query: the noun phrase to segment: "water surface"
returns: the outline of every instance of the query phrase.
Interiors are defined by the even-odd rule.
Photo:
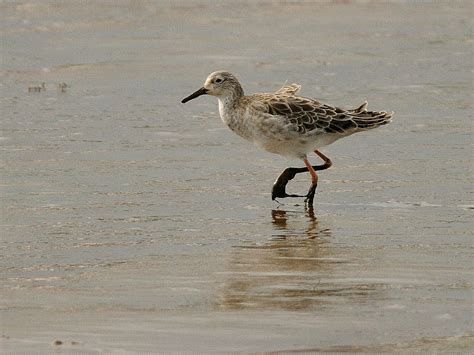
[[[472,116],[472,40],[468,17],[473,7],[467,1],[450,4],[406,2],[384,3],[335,2],[315,3],[244,2],[215,4],[208,1],[91,3],[36,1],[9,1],[0,5],[2,46],[1,94],[2,128],[1,295],[2,351],[16,353],[47,352],[54,348],[70,352],[235,351],[262,352],[295,351],[346,352],[443,351],[463,353],[473,347],[472,292]],[[179,100],[200,87],[207,74],[220,68],[236,72],[247,92],[273,91],[287,81],[303,84],[303,94],[344,107],[355,107],[367,99],[370,108],[396,111],[392,125],[341,140],[324,150],[335,162],[332,168],[321,173],[314,211],[307,211],[300,200],[292,200],[281,206],[270,200],[271,183],[285,167],[302,164],[260,151],[231,133],[218,118],[216,100],[204,96],[183,106]],[[301,175],[287,189],[298,194],[307,190],[310,177]],[[27,87],[45,82],[47,91],[29,92]],[[61,81],[69,85],[64,93],[56,88]]]

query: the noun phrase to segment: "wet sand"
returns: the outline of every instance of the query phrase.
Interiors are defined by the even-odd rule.
[[[0,347],[4,353],[87,352],[380,352],[415,351],[467,353],[474,347],[472,308],[472,162],[472,40],[469,19],[473,7],[467,1],[445,4],[423,2],[371,3],[346,1],[318,3],[243,2],[213,6],[213,2],[116,2],[112,4],[9,1],[0,5],[1,67],[2,157]],[[205,96],[182,106],[179,100],[200,87],[209,72],[219,69],[235,71],[248,93],[276,90],[286,81],[303,84],[302,93],[339,106],[354,107],[368,99],[370,108],[396,111],[392,125],[343,139],[324,150],[335,164],[321,174],[313,214],[297,199],[280,206],[270,199],[271,184],[284,168],[302,164],[263,152],[232,134],[219,120],[216,100]],[[307,190],[310,178],[299,175],[287,188],[296,194]],[[27,90],[44,82],[47,90]]]

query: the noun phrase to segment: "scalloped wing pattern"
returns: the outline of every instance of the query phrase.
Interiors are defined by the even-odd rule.
[[[385,112],[366,111],[367,102],[355,109],[351,110],[347,110],[321,103],[312,99],[282,94],[264,95],[258,95],[258,99],[265,102],[268,114],[283,117],[287,128],[300,134],[305,135],[322,133],[349,134],[357,131],[369,129],[388,123],[390,121],[392,114]]]

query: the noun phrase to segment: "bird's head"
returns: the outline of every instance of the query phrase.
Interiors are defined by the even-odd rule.
[[[214,96],[218,97],[222,97],[231,96],[238,97],[243,95],[243,91],[241,86],[236,77],[232,73],[225,71],[217,71],[210,74],[205,81],[204,86],[192,94],[182,100],[181,102],[184,103],[205,94]]]

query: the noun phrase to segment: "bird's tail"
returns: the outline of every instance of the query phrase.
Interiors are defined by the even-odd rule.
[[[349,110],[347,111],[353,114],[362,113],[360,112],[365,112],[367,111],[367,107],[368,103],[366,100],[363,104],[358,107],[354,109]]]
[[[382,112],[372,111],[366,111],[368,112],[360,113],[353,117],[354,122],[357,124],[359,130],[366,130],[375,128],[379,126],[387,124],[391,122],[393,116],[393,112],[388,112],[380,111]]]
[[[375,128],[379,126],[387,124],[391,122],[394,112],[376,111],[367,111],[367,102],[363,102],[365,103],[355,109],[348,111],[352,113],[352,119],[357,125],[358,130],[367,130]]]

